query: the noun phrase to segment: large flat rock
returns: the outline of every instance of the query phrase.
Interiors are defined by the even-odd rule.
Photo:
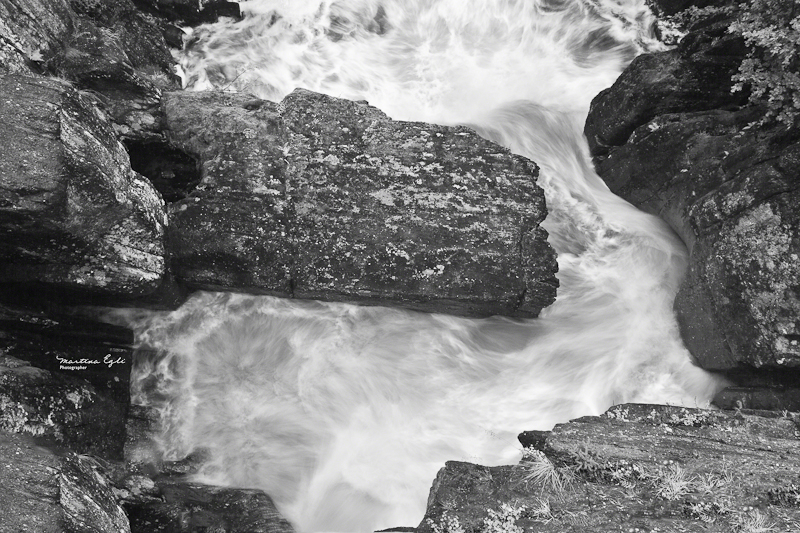
[[[170,143],[201,160],[204,178],[188,198],[172,204],[170,238],[177,277],[191,287],[256,292],[293,297],[388,305],[474,316],[492,315],[533,316],[555,299],[555,255],[539,225],[546,215],[543,194],[535,182],[538,170],[535,164],[477,136],[472,130],[393,120],[366,104],[337,99],[298,89],[278,104],[243,96],[214,93],[169,93],[163,101]]]
[[[431,491],[425,518],[415,531],[427,533],[433,531],[461,531],[511,531],[568,533],[636,531],[668,531],[725,533],[751,531],[796,532],[800,521],[800,487],[797,482],[800,473],[798,415],[748,411],[714,411],[655,405],[630,404],[613,407],[603,415],[581,418],[557,426],[550,432],[529,432],[519,438],[531,450],[519,465],[492,467],[450,462],[439,472]]]

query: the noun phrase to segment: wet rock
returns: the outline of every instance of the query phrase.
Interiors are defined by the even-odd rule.
[[[137,505],[131,504],[125,506],[131,520],[131,532],[152,533],[162,532],[175,533],[199,533],[205,531],[212,531],[220,533],[291,533],[295,530],[278,512],[269,496],[258,490],[222,488],[199,484],[176,481],[158,481],[157,486],[162,495],[163,501]]]
[[[682,237],[690,252],[689,270],[674,304],[685,344],[702,367],[748,378],[751,369],[796,368],[800,365],[800,222],[796,206],[800,196],[800,180],[796,170],[800,155],[800,134],[780,127],[753,127],[762,110],[749,106],[739,109],[719,91],[696,91],[691,99],[680,100],[663,91],[659,81],[651,76],[632,77],[635,70],[624,75],[629,84],[616,84],[594,100],[586,131],[592,132],[598,172],[613,191],[642,209],[660,216]],[[714,31],[699,30],[673,53],[690,72],[720,45]],[[649,110],[634,117],[624,114],[622,120],[608,116],[609,110],[630,98],[646,102]],[[730,87],[730,78],[720,74],[704,82],[721,88]],[[676,80],[678,92],[694,88],[692,80]],[[663,54],[644,56],[639,63],[659,63]]]
[[[18,287],[26,286],[48,298],[64,291],[79,297],[117,304],[155,293],[167,280],[164,238],[166,219],[163,200],[149,182],[131,169],[127,153],[101,114],[81,95],[67,83],[53,79],[31,78],[12,75],[0,79],[0,133],[6,145],[0,155],[0,231],[4,235],[0,248],[0,282]]]
[[[72,454],[58,455],[33,443],[28,437],[0,432],[0,484],[3,488],[3,496],[0,500],[0,532],[5,533],[28,531],[40,533],[130,533],[130,527],[126,515],[115,499],[108,480],[95,461]]]
[[[555,427],[545,440],[544,452],[532,451],[516,466],[487,467],[450,461],[436,476],[429,499],[426,517],[416,530],[425,533],[459,524],[463,531],[490,531],[490,523],[507,528],[496,530],[549,532],[688,531],[738,532],[759,523],[772,525],[775,531],[792,531],[800,516],[800,488],[796,482],[800,469],[798,418],[762,412],[724,412],[651,405],[629,404],[614,407],[600,417],[583,417]]]
[[[171,75],[174,61],[167,47],[157,20],[142,14],[131,0],[70,0],[72,6],[76,12],[84,17],[84,22],[90,22],[104,33],[109,43],[115,45],[124,53],[127,60],[133,68],[151,74],[159,72],[166,75]]]
[[[63,41],[73,32],[74,14],[71,10],[67,0],[0,0],[0,74],[13,73],[29,73],[39,71],[42,65],[63,50]]]
[[[158,463],[162,454],[154,439],[159,421],[158,412],[154,409],[134,404],[128,410],[126,421],[126,438],[124,446],[124,455],[129,471],[133,473],[143,473],[155,475],[158,471]]]
[[[162,141],[160,107],[161,90],[175,90],[181,86],[174,72],[175,62],[168,49],[159,20],[150,19],[138,11],[130,0],[103,2],[91,0],[72,0],[73,9],[82,16],[76,19],[75,30],[65,44],[65,51],[49,62],[49,67],[59,75],[74,82],[78,88],[91,91],[97,105],[109,116],[117,133],[123,138],[141,141]]]
[[[278,105],[242,95],[173,93],[165,96],[165,112],[171,145],[197,157],[202,163],[203,180],[189,197],[172,205],[170,239],[173,244],[177,276],[191,287],[256,292],[295,297],[389,305],[475,316],[497,315],[534,316],[555,298],[555,258],[539,225],[546,213],[543,196],[535,181],[538,170],[535,164],[481,138],[469,129],[393,121],[371,106],[297,90]]]
[[[655,14],[660,17],[665,16],[670,16],[693,6],[698,8],[702,8],[710,6],[721,6],[725,4],[727,0],[646,0],[646,3]]]

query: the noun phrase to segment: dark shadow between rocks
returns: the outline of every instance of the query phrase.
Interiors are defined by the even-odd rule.
[[[132,168],[149,179],[155,188],[159,191],[166,202],[170,203],[186,198],[201,180],[200,164],[198,160],[185,152],[171,147],[166,143],[150,142],[124,141],[129,154]]]

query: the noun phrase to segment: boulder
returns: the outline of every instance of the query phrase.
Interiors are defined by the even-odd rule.
[[[119,405],[122,412],[126,412],[129,401],[130,374],[133,355],[133,332],[127,327],[110,324],[52,307],[48,310],[0,304],[0,353],[26,361],[32,366],[56,373],[60,372],[85,380],[94,387],[96,391]],[[72,365],[63,361],[89,360],[93,363]],[[76,366],[85,367],[78,371],[61,368],[63,366]]]
[[[529,448],[519,465],[490,467],[450,461],[438,474],[431,491],[425,518],[415,531],[505,531],[570,532],[669,531],[706,532],[755,531],[758,524],[776,531],[792,531],[800,517],[800,485],[796,482],[800,467],[799,419],[794,415],[749,411],[716,411],[638,404],[617,405],[601,416],[584,417],[556,427],[539,441],[541,449]]]
[[[497,314],[531,317],[554,300],[557,284],[555,255],[539,225],[546,215],[543,195],[536,183],[537,165],[477,136],[472,130],[392,120],[371,106],[298,90],[277,104],[242,95],[218,93],[169,93],[164,98],[165,121],[171,145],[199,159],[203,178],[193,193],[170,206],[170,238],[177,277],[192,288],[254,292],[293,297],[388,305],[474,316]]]
[[[29,73],[39,70],[41,66],[63,50],[63,43],[73,31],[74,15],[67,0],[0,0],[0,74],[15,73]]]
[[[175,62],[165,42],[163,21],[141,14],[130,0],[101,1],[95,0],[71,0],[72,7],[79,15],[75,22],[75,30],[65,42],[65,51],[50,61],[49,66],[58,75],[74,82],[78,88],[91,91],[99,108],[109,116],[116,131],[124,139],[144,142],[163,141],[160,129],[160,99],[162,90],[174,90],[180,88],[179,78],[175,74]]]
[[[164,236],[167,221],[163,199],[147,180],[131,169],[127,153],[100,112],[69,84],[59,80],[11,75],[0,79],[0,132],[5,144],[0,157],[0,231],[4,236],[0,248],[0,282],[6,285],[5,292],[28,290],[28,297],[36,296],[51,299],[59,293],[68,293],[81,298],[117,304],[153,294],[167,281]]]
[[[629,83],[617,83],[593,100],[586,131],[594,147],[597,169],[612,191],[641,208],[664,218],[686,243],[690,253],[689,268],[674,305],[685,344],[702,368],[725,371],[734,376],[746,376],[751,369],[797,369],[800,365],[800,220],[796,206],[800,198],[800,177],[797,172],[800,155],[800,133],[777,126],[755,127],[762,111],[752,106],[739,108],[735,96],[723,97],[724,90],[696,93],[694,99],[676,100],[651,76],[624,75]],[[669,57],[682,57],[686,70],[691,72],[698,57],[701,63],[728,38],[716,36],[716,26],[693,33]],[[647,102],[648,112],[613,118],[607,111],[630,99]],[[730,73],[720,72],[704,81],[708,87],[730,88]],[[640,57],[639,63],[660,63],[663,53]],[[677,81],[677,91],[693,87],[692,82]]]
[[[745,93],[731,93],[731,75],[735,73],[746,52],[742,39],[726,33],[727,23],[721,22],[704,29],[702,33],[691,34],[684,38],[680,47],[667,51],[640,55],[631,62],[611,87],[602,91],[593,99],[584,129],[592,156],[601,160],[615,147],[624,145],[634,130],[658,116],[671,113],[737,108],[747,100]]]
[[[111,486],[98,462],[71,453],[57,454],[33,443],[29,437],[0,432],[0,484],[3,488],[3,496],[0,500],[0,533],[36,532],[43,533],[130,533],[129,521],[114,495]]]

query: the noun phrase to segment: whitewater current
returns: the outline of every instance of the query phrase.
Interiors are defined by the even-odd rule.
[[[592,97],[611,84],[636,54],[660,47],[651,34],[652,16],[640,0],[253,0],[243,3],[244,21],[227,20],[195,29],[180,59],[187,89],[239,91],[278,101],[297,87],[370,103],[395,119],[469,125],[483,135],[538,163],[549,213],[544,226],[558,255],[558,300],[534,320],[470,319],[394,309],[221,293],[197,293],[176,312],[128,312],[140,346],[131,383],[134,402],[155,407],[162,416],[156,449],[168,460],[202,449],[206,459],[197,480],[216,484],[264,489],[299,532],[365,532],[420,523],[433,477],[448,459],[491,465],[516,463],[522,452],[516,437],[523,430],[544,429],[578,416],[598,414],[617,402],[648,402],[706,406],[721,382],[695,366],[680,340],[671,305],[686,265],[686,248],[662,221],[640,212],[611,193],[593,170],[582,129]]]

